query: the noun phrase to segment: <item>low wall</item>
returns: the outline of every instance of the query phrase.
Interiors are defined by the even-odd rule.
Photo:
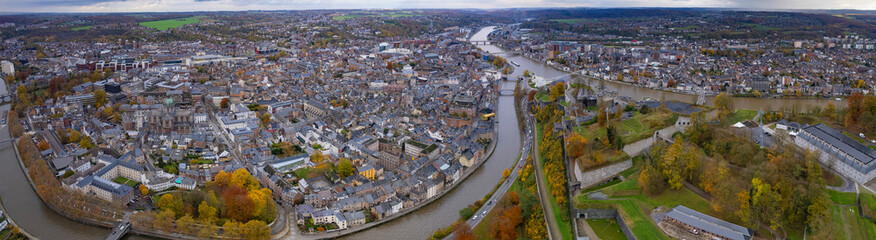
[[[607,166],[597,169],[583,172],[575,166],[574,172],[579,181],[579,189],[585,189],[592,186],[603,182],[619,174],[619,173],[632,167],[632,159],[629,159],[622,162]]]
[[[625,221],[616,209],[575,209],[576,215],[575,217],[582,219],[615,219],[620,227],[623,231],[627,239],[633,240],[637,239],[632,233],[629,227]]]

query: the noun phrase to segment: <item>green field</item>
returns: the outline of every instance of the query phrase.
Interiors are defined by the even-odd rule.
[[[658,130],[672,125],[677,119],[679,115],[666,111],[666,112],[657,110],[647,114],[641,114],[637,112],[630,118],[616,124],[619,133],[625,143],[632,143],[649,137]]]
[[[73,31],[77,31],[90,29],[94,27],[95,26],[82,26],[78,27],[74,27],[70,29]]]
[[[856,193],[845,192],[841,192],[833,190],[828,189],[828,193],[830,197],[830,198],[834,203],[842,205],[855,205],[857,201],[856,200]]]
[[[832,223],[833,235],[836,239],[872,239],[876,238],[876,225],[870,220],[860,217],[857,207],[842,206],[834,205],[831,209],[833,219]]]
[[[422,16],[419,14],[414,14],[410,11],[402,11],[398,12],[377,13],[365,12],[353,12],[359,14],[352,14],[337,16],[332,17],[333,20],[338,21],[343,21],[357,18],[370,17],[390,17],[392,18],[407,17]]]
[[[581,195],[576,198],[576,207],[581,208],[608,208],[617,209],[628,225],[635,236],[639,239],[669,239],[650,219],[650,217],[636,204],[635,200],[625,199],[595,200],[587,200],[585,195]]]
[[[757,111],[751,110],[737,110],[729,115],[728,118],[727,122],[724,123],[725,126],[729,126],[734,124],[738,122],[742,122],[746,120],[751,120],[757,115]]]
[[[206,16],[196,16],[192,17],[184,18],[161,20],[157,21],[144,22],[138,23],[142,26],[153,28],[163,31],[166,30],[179,27],[184,25],[202,22],[200,18],[206,18]]]
[[[120,176],[113,180],[113,182],[120,184],[124,184],[133,187],[140,183],[135,181],[127,179],[127,178]]]
[[[599,238],[599,239],[612,240],[625,240],[626,238],[622,230],[618,224],[615,219],[588,219],[587,222],[591,227]]]
[[[577,24],[582,23],[591,22],[594,20],[588,19],[578,18],[580,19],[549,19],[552,21],[569,24]]]

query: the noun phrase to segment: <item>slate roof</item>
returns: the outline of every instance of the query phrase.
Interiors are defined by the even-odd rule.
[[[676,207],[665,216],[699,229],[731,239],[736,240],[750,240],[754,232],[751,230],[744,227],[721,220],[698,212],[681,205]]]
[[[802,130],[807,132],[820,139],[830,144],[849,155],[855,158],[862,163],[866,165],[873,161],[876,156],[876,151],[845,135],[823,124],[814,125],[805,127]]]

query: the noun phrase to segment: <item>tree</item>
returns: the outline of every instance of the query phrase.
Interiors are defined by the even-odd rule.
[[[86,136],[82,138],[81,139],[79,142],[80,147],[82,148],[89,149],[93,147],[92,142],[91,144],[91,139],[88,137]]]
[[[108,100],[107,95],[107,94],[104,90],[100,89],[94,91],[94,95],[95,105],[96,103],[97,107],[100,107],[106,104]]]
[[[624,80],[624,76],[623,73],[619,73],[617,76],[617,81],[622,81]]]
[[[265,240],[270,238],[270,230],[265,222],[257,220],[252,220],[243,225],[244,231],[244,235],[246,239],[255,240]]]
[[[509,169],[504,169],[503,171],[502,178],[505,179],[509,177],[511,173],[511,170]]]
[[[68,136],[69,142],[79,142],[79,141],[81,137],[81,133],[78,131],[74,130],[70,130],[70,132]]]
[[[224,235],[229,238],[234,239],[241,239],[245,236],[242,225],[238,222],[233,220],[229,220],[231,221],[228,221],[223,225]]]
[[[43,151],[50,148],[50,147],[47,141],[43,140],[38,143],[38,149],[41,151]]]
[[[212,224],[217,218],[217,208],[209,205],[206,201],[203,201],[199,204],[198,209],[198,217],[201,222]]]
[[[583,155],[585,147],[587,143],[587,139],[582,136],[576,132],[572,132],[566,139],[567,143],[567,148],[569,156],[574,159],[579,157]]]
[[[526,228],[526,234],[529,239],[538,240],[542,240],[546,239],[547,234],[546,222],[541,205],[537,204],[533,206],[532,213],[529,219],[526,223],[525,230]]]
[[[563,82],[559,82],[550,88],[549,97],[550,101],[556,101],[557,98],[564,95],[565,93],[565,85]]]
[[[454,235],[456,238],[456,240],[472,240],[476,239],[476,238],[473,231],[470,226],[466,223],[461,221],[454,223]]]
[[[524,70],[523,75],[523,76],[528,78],[531,77],[532,73],[528,70]]]
[[[143,184],[140,184],[139,189],[142,195],[144,196],[148,195],[149,191],[147,187]]]
[[[324,159],[324,157],[320,151],[314,151],[314,154],[310,156],[310,161],[313,163],[321,163]]]
[[[719,110],[722,118],[733,112],[734,108],[734,104],[733,101],[729,95],[725,93],[721,93],[714,99],[714,103],[715,107]]]
[[[195,230],[195,225],[196,223],[194,219],[189,215],[185,215],[176,221],[177,231],[186,234],[191,234],[196,233]]]
[[[259,117],[262,125],[265,126],[267,126],[267,123],[270,121],[271,117],[270,113],[265,113]]]
[[[153,228],[165,231],[170,231],[173,227],[174,213],[171,211],[167,210],[163,210],[157,214],[156,218],[153,222]]]
[[[337,167],[338,174],[342,177],[352,176],[353,168],[351,160],[347,158],[343,158],[341,159],[340,159],[338,164]]]
[[[157,207],[162,210],[168,210],[173,212],[179,214],[182,206],[182,202],[181,199],[175,199],[173,195],[171,194],[163,194],[159,199],[158,204],[157,202]]]
[[[834,103],[829,101],[823,112],[824,116],[825,116],[832,120],[836,120],[836,107]]]
[[[223,108],[224,109],[229,107],[229,99],[227,98],[223,98],[220,102],[220,108]]]
[[[598,113],[597,120],[600,126],[601,126],[605,127],[607,124],[607,114],[604,108],[600,108]]]
[[[202,226],[200,230],[197,235],[199,238],[204,239],[212,239],[216,238],[219,227],[215,225],[212,224],[214,223],[202,223]]]
[[[850,127],[857,124],[858,120],[863,112],[864,110],[864,105],[865,99],[863,95],[859,92],[855,92],[847,99],[848,105],[845,122],[846,127]]]

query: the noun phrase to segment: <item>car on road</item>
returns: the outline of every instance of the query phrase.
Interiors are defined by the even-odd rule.
[[[491,205],[493,202],[493,200],[489,200],[491,201],[488,201],[487,205]]]

